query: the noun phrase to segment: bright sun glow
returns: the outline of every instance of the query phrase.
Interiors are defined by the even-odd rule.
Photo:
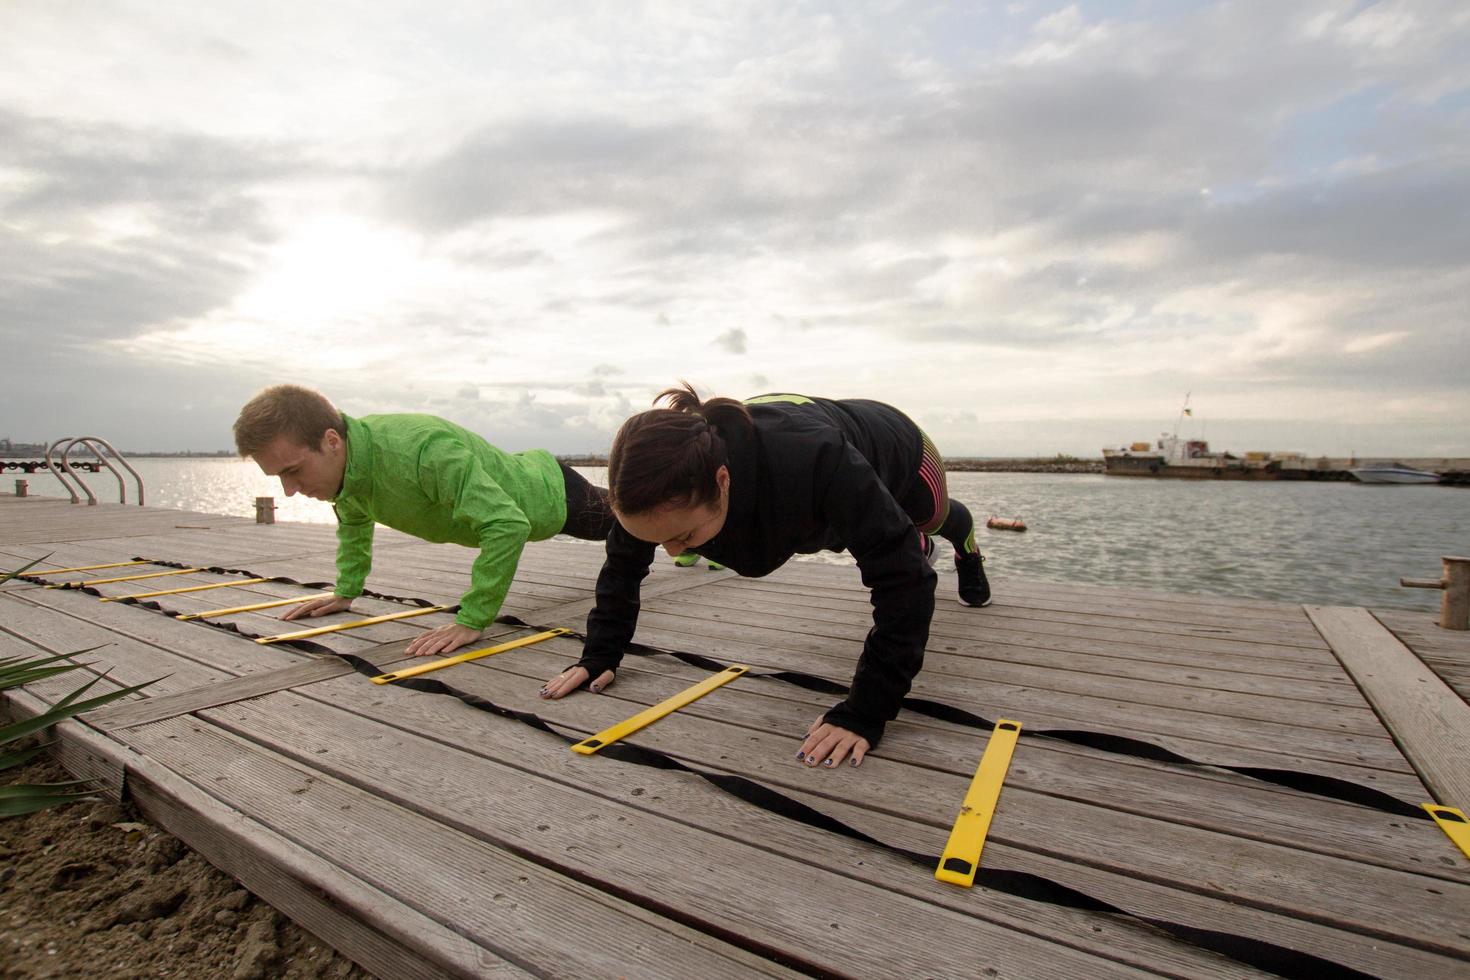
[[[375,227],[358,220],[334,216],[309,220],[277,251],[264,276],[238,302],[235,314],[244,319],[322,323],[376,308],[394,298],[415,278],[421,247],[417,236]]]

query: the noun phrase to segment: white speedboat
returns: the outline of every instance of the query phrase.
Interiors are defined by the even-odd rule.
[[[1439,474],[1406,466],[1400,463],[1391,464],[1374,464],[1348,470],[1359,482],[1379,484],[1427,484],[1438,483],[1440,479]]]

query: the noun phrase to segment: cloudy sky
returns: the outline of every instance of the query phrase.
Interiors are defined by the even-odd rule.
[[[29,441],[95,432],[133,450],[226,449],[237,408],[260,386],[287,380],[318,386],[348,412],[429,411],[460,421],[506,447],[604,451],[618,423],[679,377],[709,392],[742,396],[775,390],[888,400],[912,414],[950,455],[1091,454],[1172,427],[1187,391],[1195,413],[1187,428],[1222,448],[1470,456],[1470,9],[1462,0],[1011,3],[793,2],[216,2],[5,0],[0,22],[0,436]]]

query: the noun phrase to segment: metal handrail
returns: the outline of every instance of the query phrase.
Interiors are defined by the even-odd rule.
[[[58,479],[70,495],[72,504],[80,503],[80,498],[77,492],[67,480],[63,474],[52,461],[52,453],[64,442],[70,445],[71,440],[67,437],[55,441],[48,446],[45,453],[44,461],[48,471]],[[95,499],[92,499],[91,503],[95,503]]]
[[[101,465],[106,467],[118,481],[120,504],[126,504],[126,484],[123,477],[102,452],[100,447],[104,447],[133,477],[137,486],[139,506],[143,506],[145,499],[143,479],[121,453],[106,440],[98,436],[77,436],[58,440],[49,447],[46,454],[46,462],[49,470],[58,477],[71,494],[72,503],[79,503],[80,499],[51,461],[52,452],[60,448],[62,469],[71,476],[87,495],[89,506],[96,505],[99,501],[88,485],[69,463],[69,453],[77,443],[82,443],[91,451]]]

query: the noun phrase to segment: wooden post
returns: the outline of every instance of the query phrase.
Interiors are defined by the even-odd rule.
[[[1440,625],[1446,629],[1465,631],[1470,628],[1470,557],[1443,557],[1445,587],[1442,601]]]
[[[273,496],[255,497],[256,515],[256,523],[261,524],[275,524],[275,506]]]
[[[24,479],[15,479],[15,496],[19,498],[28,496],[28,481]]]
[[[1439,589],[1443,592],[1439,625],[1446,629],[1464,631],[1470,628],[1470,557],[1442,556],[1444,574],[1441,580],[1418,580],[1401,578],[1400,583],[1402,587]]]

